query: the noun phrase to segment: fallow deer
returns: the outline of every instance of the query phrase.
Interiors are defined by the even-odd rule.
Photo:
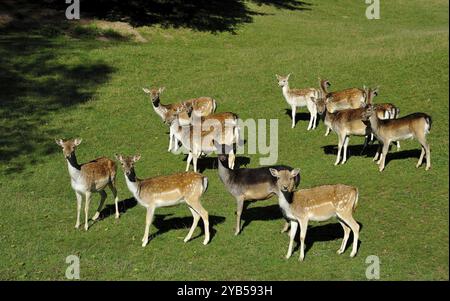
[[[356,187],[341,184],[320,186],[307,189],[301,189],[297,191],[293,191],[294,183],[298,170],[294,169],[293,171],[270,169],[271,174],[276,180],[279,192],[279,205],[282,212],[286,219],[290,221],[290,240],[286,259],[290,258],[292,254],[294,240],[298,225],[300,225],[300,261],[304,261],[304,243],[309,221],[327,221],[333,217],[337,217],[344,231],[344,237],[341,245],[337,252],[338,254],[342,254],[345,250],[346,245],[351,231],[353,231],[353,248],[350,257],[354,257],[357,252],[360,226],[352,216],[357,206],[359,194]]]
[[[278,170],[285,170],[292,171],[291,167],[283,165],[279,165],[270,167],[248,168],[231,169],[228,165],[228,153],[232,146],[228,145],[220,144],[214,141],[215,146],[218,151],[218,170],[219,176],[226,189],[236,200],[237,205],[236,216],[236,222],[235,235],[239,234],[241,230],[241,217],[245,201],[254,200],[252,201],[262,200],[266,200],[277,194],[278,189],[276,185],[276,182],[271,175],[269,168],[272,168]],[[294,186],[297,187],[300,181],[300,175],[298,174],[294,182]],[[286,224],[282,231],[284,232],[289,224]]]
[[[365,87],[363,89],[355,88],[351,88],[336,92],[328,92],[328,87],[332,85],[330,83],[327,79],[323,80],[319,77],[320,93],[321,91],[319,98],[324,98],[328,100],[328,109],[331,113],[335,112],[339,110],[351,109],[355,109],[364,106],[366,98],[366,94]],[[326,131],[325,136],[328,136],[332,128],[327,127]]]
[[[101,197],[99,206],[95,214],[92,219],[93,221],[97,220],[99,216],[107,196],[105,189],[107,186],[111,189],[115,203],[115,217],[119,219],[118,200],[117,191],[115,181],[117,168],[115,162],[107,158],[103,157],[98,158],[83,164],[78,164],[75,152],[77,147],[83,139],[77,138],[72,140],[68,140],[56,139],[55,141],[62,149],[65,158],[67,162],[72,188],[75,192],[77,201],[77,219],[75,228],[79,228],[80,224],[80,213],[83,197],[85,197],[85,230],[88,230],[88,212],[92,193],[99,193]]]
[[[323,80],[319,78],[320,88],[323,93],[325,98],[329,99],[329,111],[333,113],[338,110],[351,109],[355,109],[364,106],[366,99],[365,89],[356,88],[349,88],[341,91],[333,92],[329,92],[328,89],[331,85],[327,79]]]
[[[341,155],[342,147],[344,147],[343,159],[341,164],[345,163],[347,159],[347,147],[349,142],[350,136],[365,136],[366,142],[363,144],[366,144],[370,133],[370,128],[362,120],[362,114],[364,110],[364,107],[355,109],[348,109],[332,112],[330,111],[329,106],[330,99],[326,98],[323,98],[316,101],[318,112],[322,117],[325,125],[333,130],[338,135],[338,151],[335,165],[338,165],[341,159]]]
[[[307,130],[314,129],[316,128],[317,113],[315,104],[313,100],[318,98],[318,90],[314,88],[296,89],[290,89],[288,81],[290,76],[290,73],[286,76],[281,76],[276,73],[276,77],[278,81],[278,85],[282,88],[282,93],[285,98],[286,102],[291,106],[292,122],[292,128],[294,128],[296,123],[295,120],[297,107],[304,107],[306,106],[310,114],[310,119],[309,124]]]
[[[170,120],[173,119],[173,115],[177,112],[180,112],[181,110],[190,111],[195,115],[200,116],[206,116],[212,113],[216,110],[216,100],[210,97],[201,97],[187,100],[177,103],[165,104],[167,105],[162,104],[160,100],[160,96],[165,89],[165,87],[158,88],[154,88],[150,89],[146,88],[142,88],[144,92],[150,95],[151,100],[154,111],[157,113],[166,124],[170,125]],[[169,146],[168,151],[171,151],[173,147],[177,148],[178,142],[174,136],[173,133],[169,133]]]
[[[192,160],[193,162],[194,171],[197,171],[197,162],[199,157],[203,154],[208,154],[217,151],[212,141],[215,140],[225,144],[232,144],[236,145],[239,141],[238,115],[230,112],[219,113],[199,118],[195,116],[192,120],[184,111],[174,116],[178,116],[172,122],[170,130],[175,136],[189,152],[186,167],[187,172]],[[233,148],[229,153],[229,164],[233,169],[235,157]]]
[[[388,152],[390,143],[396,141],[416,138],[422,147],[420,156],[416,168],[421,167],[425,153],[426,155],[426,171],[431,167],[431,161],[430,148],[425,136],[430,133],[432,121],[431,117],[424,113],[413,113],[403,117],[395,119],[387,119],[385,120],[379,119],[373,106],[369,105],[362,115],[363,120],[369,121],[371,130],[379,142],[379,147],[373,161],[378,160],[379,170],[380,172],[384,170],[386,156]],[[381,149],[382,149],[382,153],[380,154]]]
[[[184,240],[185,243],[190,240],[200,218],[203,219],[205,236],[203,243],[205,245],[209,242],[210,238],[208,213],[201,204],[200,199],[203,194],[206,190],[208,185],[208,178],[200,174],[192,172],[180,173],[165,176],[161,176],[144,179],[137,178],[134,165],[140,159],[141,155],[129,156],[124,156],[116,153],[116,158],[120,161],[125,175],[126,183],[128,188],[140,205],[144,206],[147,211],[144,235],[142,239],[142,247],[146,246],[148,242],[150,225],[152,224],[154,213],[157,208],[177,205],[185,202],[193,215],[193,223],[187,235]]]
[[[400,111],[396,106],[391,103],[376,103],[378,104],[373,104],[374,108],[379,119],[395,119],[399,117]],[[397,150],[401,149],[400,148],[400,141],[396,141]],[[371,133],[371,141],[373,141],[373,133]]]

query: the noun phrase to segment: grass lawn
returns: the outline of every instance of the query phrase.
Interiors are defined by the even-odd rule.
[[[140,40],[110,38],[95,26],[94,34],[48,26],[33,30],[0,28],[0,164],[0,279],[28,280],[65,279],[66,257],[72,254],[80,256],[81,280],[365,280],[366,256],[377,255],[381,261],[380,280],[449,280],[448,115],[449,111],[448,0],[419,1],[381,1],[381,20],[366,20],[364,1],[345,0],[333,1],[307,0],[308,4],[287,1],[291,6],[273,5],[271,1],[245,1],[241,16],[228,16],[230,23],[212,28],[182,24],[167,27],[163,24],[140,24],[134,30]],[[102,155],[112,158],[114,153],[142,154],[135,172],[142,178],[184,171],[186,156],[167,153],[167,128],[153,111],[148,98],[140,87],[166,86],[161,102],[168,103],[199,96],[211,96],[218,100],[218,112],[233,111],[243,119],[279,119],[278,163],[301,168],[301,188],[330,183],[343,183],[359,187],[360,197],[355,219],[362,224],[359,254],[351,260],[349,247],[344,255],[336,255],[344,232],[336,221],[309,224],[305,261],[300,264],[298,246],[290,260],[284,260],[289,236],[280,233],[283,222],[276,198],[250,204],[243,214],[244,228],[240,236],[234,237],[236,203],[219,180],[216,167],[203,170],[211,183],[201,202],[209,212],[214,234],[209,245],[203,247],[201,226],[197,228],[192,242],[182,243],[193,219],[186,206],[157,209],[151,232],[154,236],[145,249],[141,247],[146,211],[133,200],[119,168],[118,188],[121,205],[127,207],[118,220],[114,219],[112,198],[109,192],[103,219],[86,231],[75,229],[76,203],[64,158],[53,138],[84,138],[76,153],[82,163]],[[432,169],[414,168],[421,149],[417,141],[403,141],[400,152],[392,148],[385,171],[381,174],[371,159],[373,147],[363,156],[358,155],[363,138],[353,137],[350,141],[350,158],[345,165],[334,167],[337,137],[334,133],[324,137],[325,128],[321,121],[317,130],[306,132],[309,118],[304,107],[295,129],[291,129],[288,108],[275,79],[275,74],[291,74],[290,87],[318,87],[318,76],[330,79],[332,91],[346,88],[380,85],[380,94],[373,101],[395,103],[401,110],[401,115],[421,111],[432,115],[433,123],[428,140],[431,146]],[[250,160],[248,167],[258,167],[261,155],[245,154]],[[99,198],[96,194],[91,202],[90,217],[95,213]]]

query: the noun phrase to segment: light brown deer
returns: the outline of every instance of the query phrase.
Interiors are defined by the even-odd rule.
[[[363,120],[369,121],[372,133],[373,133],[379,142],[379,147],[373,161],[376,161],[379,166],[379,172],[383,171],[385,167],[385,161],[389,148],[389,144],[394,141],[416,138],[422,147],[420,156],[415,168],[421,167],[425,153],[426,155],[426,171],[431,167],[431,162],[430,147],[426,139],[426,135],[430,133],[432,121],[431,117],[424,113],[413,113],[403,117],[395,119],[387,119],[385,120],[379,119],[373,106],[369,105],[362,115]],[[381,149],[382,149],[382,153],[380,154]]]
[[[329,101],[328,107],[330,112],[334,112],[339,110],[350,109],[354,109],[362,107],[365,103],[366,99],[366,95],[364,89],[356,88],[349,88],[341,91],[333,92],[328,92],[328,87],[332,85],[330,83],[327,79],[323,80],[319,78],[320,88],[324,95]]]
[[[191,112],[197,116],[206,116],[212,113],[216,110],[216,100],[210,97],[203,97],[195,98],[187,100],[177,103],[165,104],[167,105],[162,104],[160,100],[160,96],[165,89],[165,87],[161,87],[159,88],[154,88],[150,89],[146,88],[142,88],[144,92],[150,95],[151,100],[154,111],[157,113],[166,124],[170,125],[170,121],[173,120],[174,116],[177,112],[184,111]],[[174,147],[176,151],[178,146],[178,142],[174,136],[173,133],[169,133],[169,146],[168,151],[171,151]]]
[[[399,118],[399,116],[400,110],[394,105],[390,103],[376,103],[378,104],[373,104],[374,108],[379,119],[394,119]],[[396,146],[398,151],[400,148],[400,141],[396,141]],[[374,137],[373,133],[371,133],[371,141],[373,141],[373,137]]]
[[[310,119],[309,124],[307,130],[315,129],[317,121],[317,114],[316,107],[313,101],[318,98],[318,90],[314,88],[297,89],[293,89],[289,88],[289,81],[290,73],[286,76],[282,76],[275,74],[278,81],[278,85],[282,88],[282,93],[285,98],[286,102],[291,106],[292,122],[292,128],[295,127],[296,107],[304,107],[306,106],[310,114]]]
[[[344,237],[341,246],[336,253],[341,254],[345,251],[346,244],[351,231],[353,231],[353,247],[349,257],[354,257],[357,252],[360,226],[352,216],[357,206],[359,194],[356,187],[341,184],[331,185],[325,185],[312,188],[293,191],[294,183],[298,170],[292,170],[294,171],[270,169],[272,175],[276,178],[276,182],[279,189],[279,205],[282,212],[286,219],[290,220],[290,240],[288,250],[286,256],[287,260],[292,255],[293,243],[298,225],[300,225],[300,261],[304,261],[304,243],[309,221],[327,221],[333,217],[337,217],[344,231]]]
[[[116,166],[115,162],[107,158],[103,157],[98,158],[83,164],[78,164],[75,152],[77,146],[81,143],[82,139],[78,138],[71,140],[56,139],[55,141],[62,149],[65,158],[67,162],[69,174],[71,179],[71,185],[76,194],[77,202],[77,219],[75,228],[79,228],[80,224],[80,214],[83,196],[85,199],[85,230],[88,230],[88,212],[92,193],[99,193],[101,197],[99,206],[95,214],[92,219],[93,221],[97,220],[99,216],[107,196],[105,189],[108,186],[112,191],[115,203],[115,217],[119,219],[118,199],[115,181],[116,173]]]
[[[336,160],[334,165],[338,165],[339,163],[344,164],[347,160],[347,149],[350,137],[351,136],[365,136],[367,141],[371,129],[362,120],[362,114],[364,111],[364,107],[355,109],[348,109],[332,112],[329,108],[330,99],[326,98],[322,98],[316,102],[318,113],[323,117],[325,126],[330,128],[338,135],[338,151]],[[341,162],[341,153],[343,147],[343,158]]]
[[[192,172],[180,173],[165,176],[161,176],[144,179],[137,178],[134,167],[135,163],[140,159],[140,155],[126,157],[116,153],[116,157],[120,162],[124,172],[127,186],[130,191],[138,202],[147,209],[144,237],[142,239],[142,247],[146,246],[148,242],[150,224],[152,224],[154,213],[156,208],[178,205],[185,202],[193,215],[193,222],[190,230],[184,240],[185,243],[190,240],[201,216],[204,224],[205,237],[203,243],[205,245],[209,242],[210,238],[208,213],[201,204],[200,199],[203,194],[206,190],[208,185],[208,178],[200,174]]]
[[[209,154],[216,151],[213,141],[214,140],[222,144],[227,144],[231,145],[239,143],[239,139],[238,116],[234,113],[228,112],[213,114],[201,118],[193,116],[189,117],[186,112],[180,112],[172,122],[170,129],[176,137],[189,152],[186,167],[187,172],[192,160],[193,162],[194,171],[196,172],[198,159],[202,154]],[[229,153],[229,164],[230,168],[234,168],[235,156],[233,148]]]

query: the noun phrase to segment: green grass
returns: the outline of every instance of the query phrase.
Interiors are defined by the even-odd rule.
[[[47,35],[40,33],[7,32],[0,37],[1,136],[0,203],[0,279],[65,279],[66,256],[77,253],[81,261],[81,279],[132,280],[365,280],[366,256],[374,254],[381,259],[381,280],[449,280],[448,141],[448,1],[381,1],[381,20],[366,20],[364,1],[343,0],[326,2],[314,0],[308,10],[289,10],[247,3],[249,9],[258,12],[251,22],[238,25],[234,33],[227,31],[213,33],[182,28],[141,27],[137,30],[148,42],[101,41],[88,37],[75,38],[64,35]],[[160,232],[142,249],[140,241],[144,231],[145,211],[140,205],[130,208],[116,221],[112,215],[94,224],[88,231],[74,229],[76,209],[75,196],[70,186],[66,164],[54,138],[83,137],[77,155],[80,163],[103,155],[112,158],[114,153],[141,154],[142,158],[136,167],[140,178],[184,171],[184,156],[166,152],[168,140],[167,128],[153,111],[141,86],[163,86],[167,88],[162,97],[162,102],[172,102],[203,95],[218,99],[218,111],[234,111],[242,118],[279,118],[279,163],[300,167],[302,174],[301,188],[334,182],[358,186],[361,199],[354,217],[363,225],[360,235],[361,244],[357,258],[349,258],[349,249],[339,257],[335,252],[340,247],[342,231],[335,221],[311,224],[307,236],[314,242],[302,263],[298,262],[298,249],[290,260],[283,259],[289,243],[287,235],[278,233],[283,224],[275,199],[252,203],[242,216],[249,223],[238,237],[234,236],[235,202],[219,180],[216,169],[205,170],[211,184],[202,201],[210,215],[215,233],[209,245],[202,246],[203,235],[184,245],[183,241],[191,222],[190,211],[184,206],[159,209],[150,233]],[[316,87],[319,75],[332,81],[332,90],[365,85],[381,85],[377,102],[392,102],[400,107],[402,115],[423,110],[434,118],[431,133],[432,170],[415,169],[419,149],[417,141],[404,141],[399,152],[393,148],[385,171],[380,173],[369,157],[352,154],[346,165],[334,167],[335,153],[325,153],[323,146],[338,144],[336,134],[324,137],[325,128],[321,122],[315,131],[306,132],[307,121],[301,119],[294,130],[290,128],[290,119],[285,113],[286,105],[274,75],[290,73],[290,87]],[[120,170],[118,188],[120,200],[132,198]],[[247,155],[251,160],[249,167],[258,166],[259,155]],[[89,214],[94,215],[99,197],[95,195]],[[350,146],[362,144],[363,138],[350,139]],[[193,236],[201,235],[200,226]],[[106,204],[112,204],[110,192]]]

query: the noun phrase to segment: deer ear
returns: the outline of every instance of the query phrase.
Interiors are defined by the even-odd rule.
[[[286,76],[286,80],[287,78],[288,80],[291,75],[291,73],[290,73]]]
[[[139,159],[140,161],[141,155],[139,154],[135,155],[133,157],[133,162],[137,162]]]
[[[274,177],[278,178],[279,176],[278,170],[277,170],[273,168],[269,168],[269,170],[273,177]]]
[[[295,169],[293,169],[290,173],[292,178],[296,177],[299,173],[301,171],[297,168]]]
[[[60,146],[63,147],[63,140],[61,139],[55,139],[55,143]]]
[[[123,160],[123,156],[121,154],[117,154],[117,153],[114,155],[115,157],[118,161],[122,161]]]
[[[149,89],[145,88],[142,88],[142,89],[145,93],[150,94],[151,93]]]
[[[165,90],[165,87],[160,87],[158,90],[160,94]]]
[[[375,96],[379,95],[378,94],[379,86],[376,86],[373,90],[374,97]]]
[[[77,138],[74,140],[74,144],[77,146],[82,142],[82,138]]]

